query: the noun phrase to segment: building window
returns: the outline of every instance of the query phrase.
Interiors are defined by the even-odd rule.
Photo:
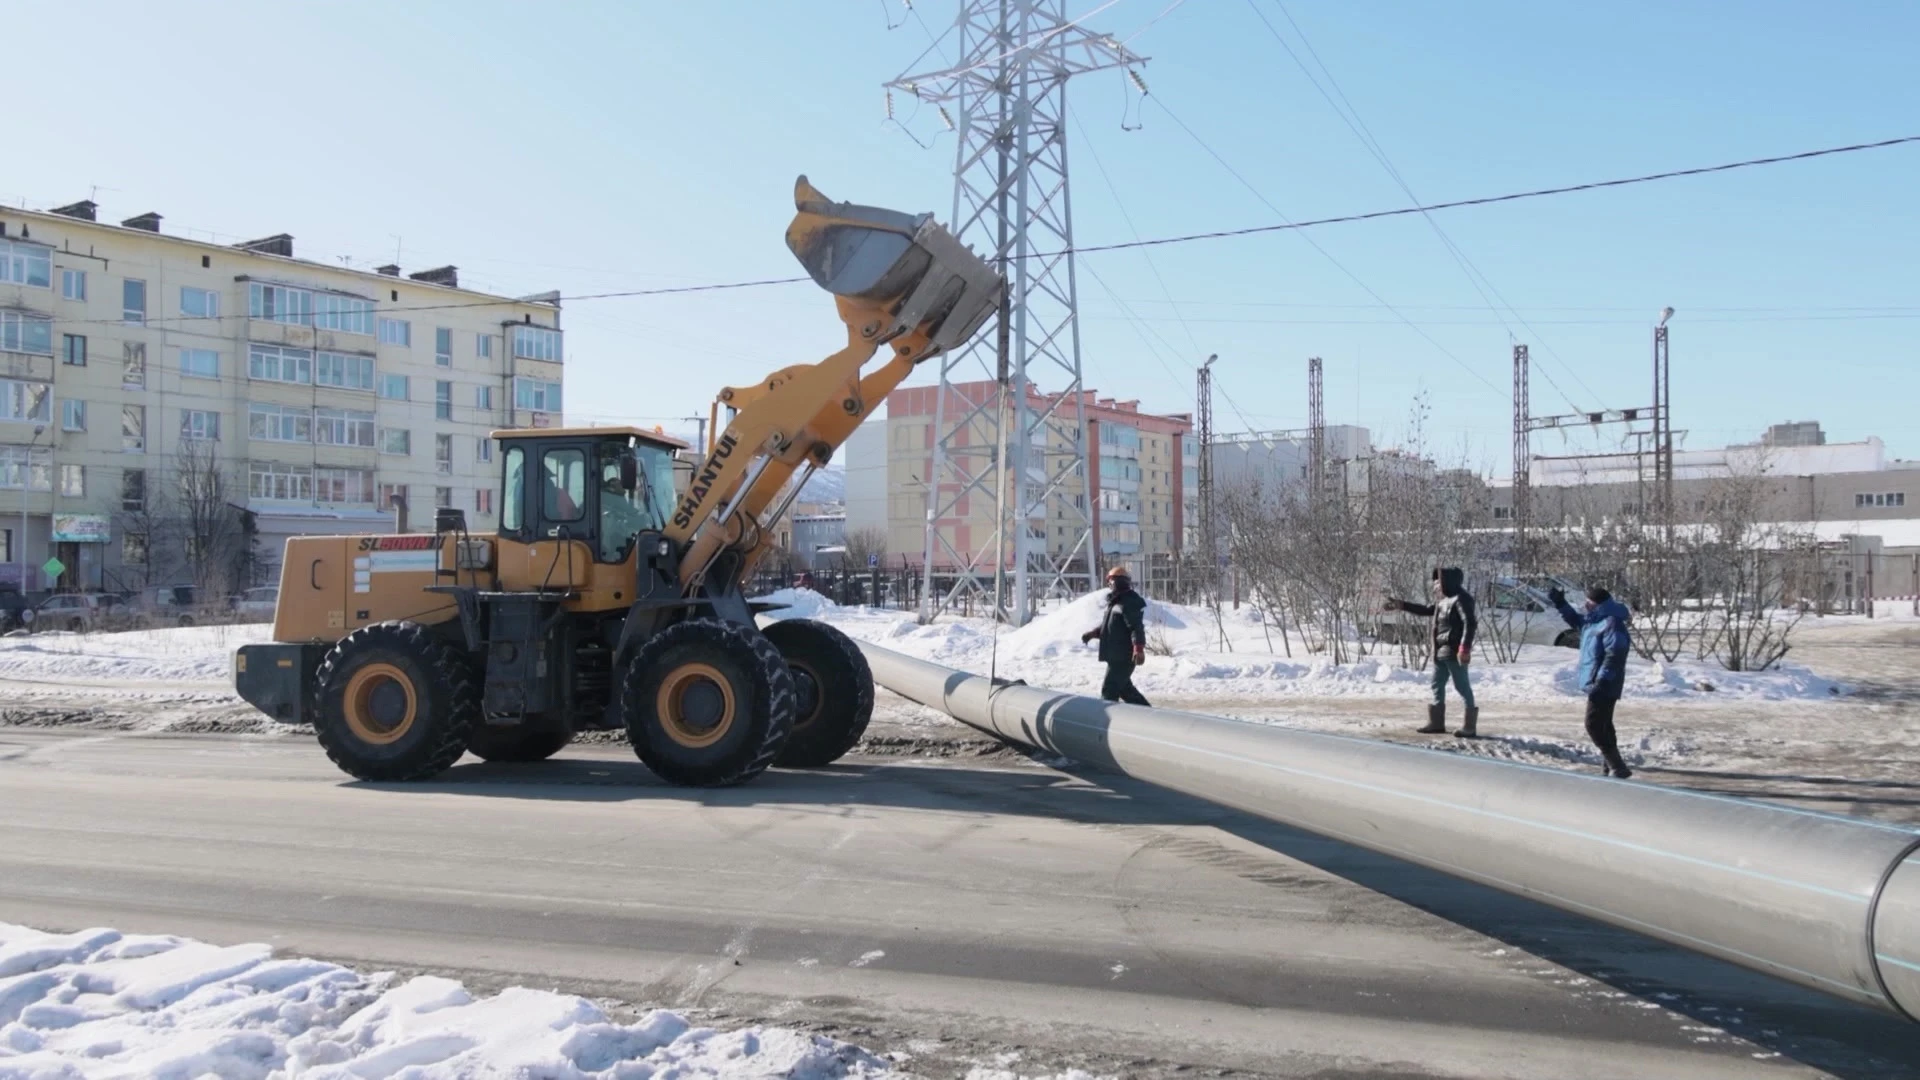
[[[435,487],[435,506],[439,508],[450,508],[453,504],[452,487]]]
[[[0,240],[0,282],[39,287],[51,287],[51,247],[19,241]]]
[[[31,491],[52,491],[51,451],[47,449],[31,451],[26,447],[12,446],[0,446],[0,489],[19,490],[24,486]]]
[[[0,421],[46,421],[50,415],[50,384],[44,383],[0,379]]]
[[[310,291],[252,281],[249,287],[249,314],[251,318],[296,325],[311,325],[313,320],[314,295]]]
[[[220,413],[209,410],[182,410],[181,415],[180,437],[184,440],[218,441]]]
[[[62,337],[62,363],[73,366],[85,366],[87,362],[87,341],[86,336],[67,334]]]
[[[379,434],[380,452],[384,454],[403,456],[410,455],[410,429],[382,428]]]
[[[314,498],[316,502],[336,504],[369,505],[373,503],[375,490],[373,474],[370,470],[335,468],[318,468],[313,471]]]
[[[1512,516],[1512,508],[1504,506],[1497,506],[1493,508],[1493,517],[1495,521],[1504,520],[1510,520]]]
[[[180,352],[180,368],[183,375],[202,378],[215,379],[219,378],[219,355],[216,350],[206,349],[190,349],[182,348]]]
[[[310,500],[312,496],[312,472],[308,467],[276,463],[252,462],[249,466],[249,497],[259,499],[298,501]]]
[[[146,410],[144,405],[122,405],[123,452],[144,452],[146,448]]]
[[[452,329],[440,327],[435,330],[435,362],[437,366],[446,367],[451,367],[452,345]]]
[[[407,486],[402,484],[380,484],[378,491],[378,506],[384,509],[395,508],[397,498],[401,504],[405,504],[407,497]]]
[[[1896,493],[1856,493],[1856,508],[1893,508],[1904,507],[1904,492]]]
[[[85,496],[85,471],[83,466],[75,464],[61,464],[59,468],[59,493],[62,497],[81,498]]]
[[[134,324],[144,324],[147,310],[146,295],[146,283],[142,280],[126,278],[123,282],[123,321]]]
[[[146,387],[146,345],[141,342],[123,342],[123,388],[135,389]]]
[[[53,356],[53,324],[51,319],[13,310],[0,310],[0,351],[8,351]]]
[[[122,558],[124,564],[143,566],[147,564],[149,553],[147,541],[144,534],[135,532],[125,532],[122,538]]]
[[[180,291],[180,307],[182,315],[190,318],[215,319],[219,318],[219,295],[211,290],[183,286]]]
[[[379,386],[379,396],[384,399],[404,401],[409,400],[409,378],[405,375],[388,373],[381,376]]]
[[[493,499],[494,493],[492,489],[480,488],[475,491],[475,509],[478,514],[491,514],[493,510]]]
[[[512,349],[514,358],[555,362],[562,361],[562,348],[561,331],[525,325],[517,325],[512,328]]]
[[[317,407],[314,411],[313,431],[315,444],[362,447],[373,447],[375,443],[374,413]]]
[[[67,300],[84,301],[87,295],[86,285],[87,279],[86,272],[81,270],[62,269],[62,297]]]
[[[561,412],[561,383],[521,377],[517,377],[515,383],[515,408],[544,412]]]
[[[483,463],[491,463],[493,459],[493,443],[491,439],[486,437],[476,437],[476,461]]]
[[[491,411],[493,407],[493,387],[489,385],[476,386],[476,409],[483,411]]]
[[[451,381],[436,381],[435,388],[435,414],[437,420],[452,420],[452,396]]]
[[[380,343],[405,347],[411,347],[410,321],[387,318],[380,318],[377,323],[378,329],[378,339]]]
[[[482,333],[476,335],[476,356],[482,359],[491,359],[494,354],[494,336]]]
[[[436,471],[443,474],[452,474],[452,436],[448,434],[436,434],[435,439],[435,455]]]
[[[307,410],[293,407],[259,404],[250,404],[249,409],[249,438],[267,441],[308,443],[312,441],[312,416]]]
[[[333,293],[314,294],[313,323],[320,329],[371,336],[375,334],[375,321],[373,300]]]
[[[62,403],[62,430],[68,432],[84,432],[86,428],[86,401],[79,399],[65,399]]]
[[[336,387],[350,390],[373,391],[375,383],[374,358],[370,356],[321,351],[315,355],[314,379],[316,385]]]
[[[312,353],[308,350],[284,347],[250,342],[248,372],[251,379],[299,384],[309,384],[312,380]]]
[[[141,469],[127,469],[122,472],[122,493],[121,502],[123,511],[137,512],[144,510],[146,492],[145,471]],[[144,542],[142,548],[144,553]]]

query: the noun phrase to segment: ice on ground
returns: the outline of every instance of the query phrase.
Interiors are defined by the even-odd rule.
[[[30,635],[0,637],[0,679],[166,683],[231,684],[234,651],[241,645],[269,641],[272,627],[265,623],[219,625],[108,633],[44,632]]]
[[[721,1031],[695,1025],[675,1013],[655,1009],[633,1024],[618,1024],[586,998],[519,987],[478,999],[453,980],[428,975],[401,981],[312,960],[274,959],[265,945],[221,947],[175,937],[124,935],[106,928],[56,935],[0,922],[0,1078],[229,1078],[301,1077],[328,1080],[393,1077],[409,1080],[536,1076],[565,1080],[620,1080],[789,1077],[811,1080],[889,1076],[889,1063],[856,1046],[792,1030],[758,1027]]]
[[[1404,667],[1393,648],[1337,664],[1323,654],[1311,654],[1296,634],[1286,638],[1251,605],[1221,610],[1217,621],[1212,609],[1148,600],[1146,662],[1133,676],[1147,696],[1269,699],[1288,696],[1318,698],[1356,696],[1415,699],[1426,696],[1431,672]],[[987,619],[948,616],[923,627],[907,612],[804,602],[809,590],[784,590],[775,596],[798,595],[802,600],[768,618],[815,618],[836,626],[854,638],[957,669],[1000,675],[1063,690],[1086,690],[1099,686],[1103,673],[1094,644],[1083,643],[1080,636],[1100,623],[1105,601],[1103,590],[1046,611],[1022,628],[996,627]],[[1728,672],[1711,659],[1653,663],[1635,657],[1629,660],[1626,697],[1676,703],[1711,700],[1827,701],[1846,689],[1800,665],[1784,664],[1765,672]],[[1573,650],[1542,645],[1525,645],[1515,663],[1494,663],[1490,643],[1483,642],[1472,667],[1474,687],[1507,702],[1555,702],[1579,697],[1577,654]]]

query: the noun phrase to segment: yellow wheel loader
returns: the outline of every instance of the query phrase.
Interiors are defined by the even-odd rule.
[[[748,781],[771,765],[818,766],[834,761],[859,741],[873,708],[873,682],[864,658],[846,635],[823,623],[787,619],[760,630],[742,585],[774,539],[776,523],[802,485],[920,362],[964,344],[999,307],[1005,288],[1000,275],[928,216],[832,202],[800,177],[786,243],[816,283],[835,296],[846,346],[819,362],[782,368],[755,385],[723,389],[714,404],[715,430],[682,493],[675,490],[674,460],[685,444],[635,427],[496,431],[502,472],[498,534],[469,536],[460,510],[439,509],[433,533],[297,538],[286,543],[272,643],[241,647],[235,658],[236,689],[248,702],[277,719],[313,723],[322,748],[344,771],[365,780],[400,781],[433,777],[469,751],[489,761],[539,761],[561,750],[579,729],[624,729],[640,760],[671,784],[710,786]],[[890,355],[870,372],[861,370],[884,348]]]

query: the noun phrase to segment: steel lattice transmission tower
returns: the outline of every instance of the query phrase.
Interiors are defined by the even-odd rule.
[[[1323,368],[1322,358],[1310,357],[1308,361],[1309,441],[1309,481],[1308,498],[1311,503],[1318,503],[1330,486],[1325,451],[1325,434]]]
[[[1513,523],[1513,555],[1517,572],[1525,573],[1532,570],[1528,531],[1531,519],[1531,434],[1529,348],[1526,344],[1515,344],[1512,349],[1513,365],[1513,453],[1510,515]]]
[[[1213,395],[1211,366],[1217,359],[1217,354],[1212,354],[1196,371],[1197,440],[1198,460],[1196,464],[1197,494],[1196,503],[1199,515],[1198,544],[1201,554],[1200,572],[1202,591],[1210,600],[1218,597],[1217,582],[1220,558],[1217,528],[1213,462]]]
[[[1065,0],[961,0],[956,25],[960,59],[950,68],[901,76],[886,86],[936,106],[957,135],[952,232],[1001,267],[1009,284],[994,328],[966,348],[941,358],[924,550],[923,619],[970,593],[985,593],[992,577],[995,610],[1021,624],[1041,597],[1086,592],[1093,584],[1096,549],[1079,335],[1066,133],[1067,83],[1075,76],[1103,70],[1130,69],[1146,61],[1109,36],[1082,28],[1067,16]],[[940,524],[972,498],[994,501],[998,525],[983,542],[960,545],[941,532]],[[977,364],[1000,388],[984,400],[964,399],[954,391],[955,375]],[[934,576],[936,555],[954,568],[954,583],[936,594]]]

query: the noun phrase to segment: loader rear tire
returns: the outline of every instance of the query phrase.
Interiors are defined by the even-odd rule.
[[[350,776],[369,781],[409,781],[433,777],[450,767],[466,750],[481,714],[480,691],[473,664],[457,649],[416,623],[398,621],[373,624],[351,633],[325,655],[317,674],[313,714],[317,738],[330,759]]]
[[[622,708],[631,744],[640,760],[664,781],[681,786],[717,787],[737,784],[756,777],[775,761],[792,730],[795,701],[794,681],[779,650],[758,630],[712,620],[688,620],[667,628],[640,647],[628,663],[622,683]]]
[[[874,683],[869,665],[856,644],[837,628],[813,620],[776,621],[764,629],[765,636],[777,647],[787,663],[796,685],[796,713],[793,731],[775,762],[778,766],[798,768],[821,767],[840,759],[856,745],[869,725],[874,705]]]
[[[497,763],[532,763],[546,760],[569,744],[574,736],[572,730],[565,726],[542,726],[530,722],[515,727],[491,727],[485,724],[477,725],[467,748],[469,752],[485,761]]]

